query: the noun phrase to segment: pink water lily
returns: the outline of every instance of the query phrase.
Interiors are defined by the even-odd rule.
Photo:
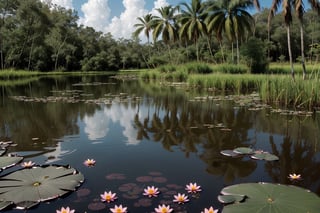
[[[173,202],[177,202],[179,204],[183,204],[189,201],[188,196],[187,196],[184,194],[182,194],[178,193],[178,195],[174,195],[174,199]]]
[[[292,173],[294,174],[289,174],[288,178],[291,180],[301,180],[301,178],[302,178],[300,174],[298,174]]]
[[[62,207],[61,210],[56,210],[56,213],[74,213],[75,211],[76,210],[71,210],[70,207],[65,207],[67,208]]]
[[[116,193],[112,193],[111,191],[107,192],[104,192],[104,193],[100,195],[101,199],[102,202],[106,202],[108,203],[112,202],[117,199]]]
[[[186,186],[185,190],[186,189],[188,193],[196,193],[202,191],[200,186],[197,185],[197,183],[190,183],[187,185]]]
[[[113,213],[127,213],[127,207],[123,207],[122,205],[117,206],[116,204],[114,208],[110,208],[110,211]]]
[[[219,210],[217,209],[218,210],[213,210],[215,209],[211,206],[209,209],[205,208],[203,212],[202,210],[201,213],[218,213]]]
[[[84,165],[85,165],[89,167],[94,166],[96,163],[97,162],[93,159],[88,159],[84,161]]]
[[[158,213],[171,213],[173,210],[169,205],[167,206],[163,204],[164,205],[159,205],[158,208],[155,208],[155,212]]]
[[[31,168],[36,164],[34,162],[30,161],[26,162],[23,162],[21,165],[22,167],[27,168]]]
[[[143,195],[145,195],[149,197],[158,197],[156,196],[160,193],[158,189],[159,188],[157,188],[153,186],[150,187],[149,185],[145,190],[144,188],[144,192]]]

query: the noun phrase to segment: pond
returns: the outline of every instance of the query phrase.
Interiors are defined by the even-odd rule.
[[[176,212],[200,213],[203,209],[212,206],[221,210],[223,206],[217,198],[223,188],[237,183],[265,182],[298,185],[320,195],[320,114],[291,111],[281,111],[260,103],[257,94],[218,96],[214,94],[188,90],[178,86],[149,84],[136,80],[126,80],[103,76],[93,76],[71,77],[62,77],[43,78],[13,86],[1,86],[0,115],[0,141],[11,141],[18,145],[9,147],[6,154],[11,153],[24,157],[24,161],[32,161],[40,165],[69,165],[84,175],[85,181],[76,191],[57,199],[41,203],[27,212],[54,212],[62,207],[68,206],[78,212],[109,212],[109,208],[122,204],[132,213],[152,212],[161,203],[169,204]],[[220,153],[225,150],[232,150],[239,147],[249,147],[255,150],[262,150],[278,157],[277,161],[256,160],[246,155],[231,158]],[[100,197],[106,190],[117,194],[118,199],[112,203],[102,203]],[[157,197],[149,198],[143,195],[143,190],[149,186],[156,186],[160,192]],[[177,193],[185,193],[190,201],[182,205],[171,202]],[[195,194],[188,194],[184,188],[190,183],[196,183],[201,186],[202,191]],[[294,173],[302,175],[302,181],[292,182],[287,176]],[[94,159],[96,164],[88,168],[83,162],[88,159]],[[22,166],[18,165],[2,172],[3,175]],[[21,212],[21,210],[11,209],[6,212]]]

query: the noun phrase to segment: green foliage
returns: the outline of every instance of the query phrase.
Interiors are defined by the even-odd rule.
[[[205,63],[195,62],[193,63],[188,63],[184,65],[185,69],[187,70],[188,74],[208,74],[213,72],[212,68],[207,64]]]
[[[300,187],[287,185],[268,183],[244,183],[230,186],[223,188],[221,192],[222,196],[219,200],[223,203],[229,202],[229,205],[224,206],[222,211],[225,213],[236,213],[259,212],[276,212],[280,213],[293,212],[317,212],[320,208],[320,198],[314,193],[310,192],[310,191]],[[234,199],[229,198],[234,195]],[[224,199],[224,196],[227,196],[227,199]],[[240,200],[242,202],[235,202]]]
[[[217,71],[222,72],[220,73],[233,74],[242,74],[249,73],[249,69],[246,65],[240,64],[241,65],[229,64],[222,64],[217,66],[216,67]]]
[[[244,44],[241,48],[241,56],[246,59],[245,60],[249,68],[251,73],[266,73],[266,72],[268,68],[268,63],[267,54],[266,56],[267,51],[266,44],[262,41],[260,39],[254,38],[250,38],[247,43]]]
[[[169,73],[174,72],[176,71],[176,67],[172,65],[168,64],[169,65],[163,65],[157,68],[160,72],[165,73]]]

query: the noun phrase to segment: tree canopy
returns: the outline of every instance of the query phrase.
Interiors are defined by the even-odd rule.
[[[216,0],[193,0],[189,3],[183,2],[177,5],[171,5],[161,8],[157,8],[157,14],[147,14],[141,17],[136,17],[135,30],[130,38],[114,38],[111,33],[99,32],[92,28],[78,24],[79,18],[76,11],[68,9],[55,5],[49,5],[38,0],[0,0],[0,68],[45,71],[71,71],[75,70],[92,71],[116,71],[120,69],[127,69],[153,67],[169,63],[183,63],[189,61],[202,61],[214,63],[226,62],[233,63],[245,63],[249,55],[240,55],[247,52],[240,49],[248,49],[248,42],[253,40],[264,46],[265,54],[271,61],[278,61],[289,60],[291,54],[293,61],[317,61],[319,56],[320,28],[318,13],[320,7],[318,1],[308,1],[310,7],[303,6],[303,1],[287,1],[287,13],[290,9],[290,17],[285,16],[287,21],[289,17],[291,22],[284,22],[282,12],[277,12],[280,1],[276,1],[268,8],[263,8],[254,13],[249,9],[255,6],[260,9],[259,1],[239,0],[224,1]],[[290,39],[291,53],[288,53],[288,36],[285,29],[290,23]],[[237,44],[237,55],[233,55],[233,44]],[[142,42],[141,36],[145,37],[148,42]],[[272,22],[268,18],[272,14]]]

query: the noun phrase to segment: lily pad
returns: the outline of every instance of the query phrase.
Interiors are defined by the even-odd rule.
[[[219,202],[220,202],[224,204],[229,204],[237,202],[241,202],[247,197],[244,195],[219,195],[218,198]]]
[[[0,201],[0,211],[5,209],[12,205],[13,203],[14,202],[6,201]]]
[[[6,149],[2,149],[1,147],[0,152],[0,156],[2,156],[6,151]]]
[[[299,212],[318,212],[320,208],[320,198],[316,194],[309,191],[303,188],[295,186],[269,183],[245,183],[243,184],[239,184],[226,187],[221,191],[221,195],[238,195],[242,196],[245,195],[246,199],[242,202],[236,202],[230,205],[226,205],[223,209],[222,213],[249,213],[247,212],[255,213],[259,212],[260,213],[266,212],[267,213],[278,212],[276,213]]]
[[[222,150],[220,153],[225,156],[236,157],[240,156],[238,155],[240,154],[236,153],[232,150]]]
[[[1,171],[7,168],[15,165],[23,160],[23,157],[17,157],[7,156],[4,156],[0,157],[0,171]]]
[[[34,167],[31,169],[24,169],[13,172],[0,178],[0,200],[3,201],[13,202],[19,208],[28,208],[42,201],[45,201],[57,198],[70,192],[75,190],[84,180],[84,176],[73,168],[60,166],[54,166],[50,166]],[[23,204],[20,207],[19,204]]]
[[[275,155],[271,154],[267,152],[264,152],[260,153],[256,153],[252,155],[251,156],[252,159],[263,160],[269,161],[273,161],[280,160],[278,159],[280,158]]]
[[[255,151],[253,149],[246,147],[239,147],[233,150],[235,153],[242,154],[251,154]]]

